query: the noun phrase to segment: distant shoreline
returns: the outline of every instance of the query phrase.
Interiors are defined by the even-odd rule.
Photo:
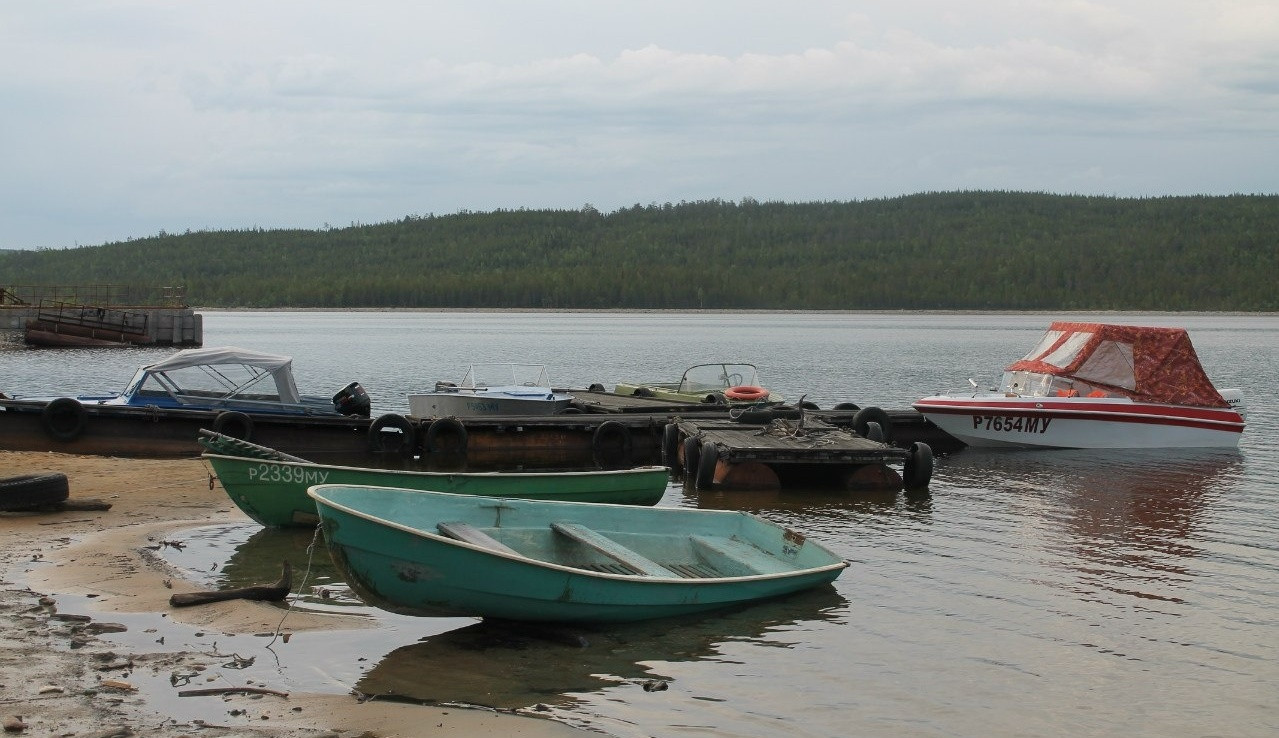
[[[227,307],[191,307],[196,312],[294,312],[361,313],[391,312],[402,313],[555,313],[642,314],[814,314],[841,315],[1051,315],[1055,314],[1078,315],[1120,315],[1253,316],[1279,316],[1279,311],[1205,311],[1143,310],[991,310],[946,309],[928,310],[841,310],[693,308],[647,309],[594,308],[393,308],[371,307],[334,308],[283,307],[275,308]]]

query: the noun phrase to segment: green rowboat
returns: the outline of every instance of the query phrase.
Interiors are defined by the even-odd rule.
[[[320,464],[291,457],[261,458],[216,453],[206,450],[202,456],[212,467],[217,479],[233,502],[253,520],[267,527],[314,526],[318,520],[314,503],[307,495],[307,487],[318,484],[355,484],[392,486],[410,489],[511,497],[654,506],[664,495],[669,479],[669,470],[663,466],[647,466],[621,470],[569,472],[483,472],[459,473],[392,470]]]
[[[471,616],[527,621],[572,622],[624,622],[698,613],[756,602],[827,584],[839,576],[848,564],[829,550],[800,534],[744,512],[661,507],[642,507],[486,497],[353,485],[317,485],[310,489],[332,559],[348,585],[366,603],[392,612],[422,616]]]

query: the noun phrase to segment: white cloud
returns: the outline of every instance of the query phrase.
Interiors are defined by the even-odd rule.
[[[1279,9],[1268,2],[994,0],[976,5],[924,0],[886,2],[517,3],[456,4],[299,2],[183,4],[121,1],[30,4],[0,9],[0,91],[6,110],[0,133],[23,144],[4,154],[7,176],[0,190],[0,247],[58,246],[209,227],[304,227],[395,219],[405,214],[503,207],[613,207],[697,198],[852,199],[967,187],[1142,195],[1274,191],[1279,125]]]

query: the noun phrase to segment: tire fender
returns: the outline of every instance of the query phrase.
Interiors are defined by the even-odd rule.
[[[679,427],[674,423],[668,423],[663,427],[662,445],[661,450],[663,464],[672,470],[676,469],[678,462],[679,438]]]
[[[243,412],[235,411],[222,411],[215,417],[212,427],[213,431],[230,437],[246,441],[250,441],[253,435],[254,425],[252,418]]]
[[[68,397],[61,397],[47,403],[41,414],[41,421],[45,430],[52,438],[62,441],[70,441],[80,436],[84,429],[87,422],[87,414],[83,406],[78,400]]]
[[[601,423],[592,434],[592,450],[597,464],[601,466],[624,466],[630,464],[632,445],[630,430],[620,422],[611,420]]]
[[[380,416],[370,424],[368,431],[368,448],[375,453],[397,453],[406,455],[412,453],[416,446],[416,429],[413,423],[403,416],[395,413],[388,413]],[[390,443],[391,438],[396,435],[400,436],[398,442]]]
[[[929,485],[934,468],[934,457],[930,446],[922,442],[914,442],[911,446],[903,468],[903,487],[907,490],[919,490],[926,489]]]
[[[426,431],[423,445],[426,452],[431,454],[444,453],[466,454],[468,447],[468,432],[461,420],[453,417],[437,418],[431,422]],[[451,444],[445,442],[452,438]]]
[[[701,445],[697,466],[695,483],[698,490],[710,489],[713,485],[715,471],[719,457],[719,450],[717,445],[713,443],[706,443]]]
[[[893,436],[891,420],[886,411],[878,407],[871,406],[858,410],[853,419],[853,431],[861,436],[867,437],[868,424],[872,422],[879,424],[885,443],[891,443]]]

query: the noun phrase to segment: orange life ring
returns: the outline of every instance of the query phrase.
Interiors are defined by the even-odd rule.
[[[724,392],[725,397],[729,399],[736,400],[752,401],[761,400],[767,397],[769,392],[762,387],[749,385],[741,385],[728,388]]]

